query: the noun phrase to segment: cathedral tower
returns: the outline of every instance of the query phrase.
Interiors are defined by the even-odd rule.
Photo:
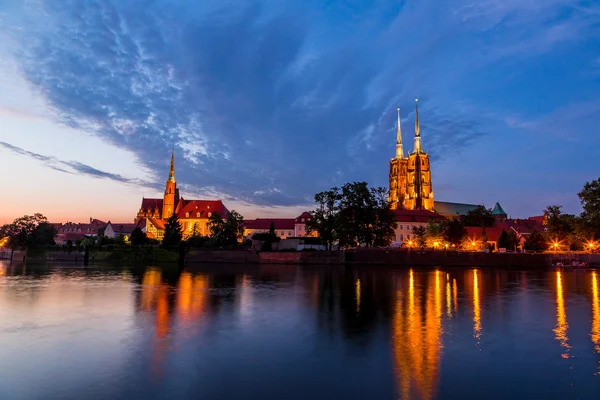
[[[398,108],[398,121],[396,151],[396,157],[390,160],[389,189],[389,195],[388,199],[391,209],[426,210],[434,211],[434,200],[431,179],[431,174],[429,158],[428,154],[422,150],[418,109],[418,102],[416,108],[414,147],[414,151],[405,158],[403,150],[400,123],[400,112]]]
[[[171,158],[169,178],[166,182],[166,186],[163,200],[162,215],[162,219],[167,219],[173,215],[176,206],[179,200],[179,192],[176,186],[174,171],[174,150],[172,150],[172,154]]]
[[[389,192],[388,201],[390,204],[391,209],[399,209],[403,208],[403,203],[407,192],[406,191],[407,160],[404,156],[402,141],[400,117],[400,108],[398,108],[397,137],[395,158],[390,160],[389,185]]]

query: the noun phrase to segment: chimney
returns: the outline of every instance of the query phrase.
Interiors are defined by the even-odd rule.
[[[91,216],[90,219],[90,224],[91,224],[93,220]]]

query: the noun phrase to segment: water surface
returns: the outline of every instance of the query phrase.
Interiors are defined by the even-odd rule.
[[[0,264],[0,399],[343,399],[423,399],[450,398],[463,399],[600,398],[600,271],[569,271],[455,268],[449,269],[348,268],[277,266],[208,266],[179,272],[174,268],[93,267],[86,269],[58,265],[25,267]]]

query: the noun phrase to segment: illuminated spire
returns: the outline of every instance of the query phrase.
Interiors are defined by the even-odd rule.
[[[419,119],[418,110],[418,99],[415,100],[416,104],[416,108],[415,129],[414,150],[415,153],[420,153],[422,152],[421,143]]]
[[[398,113],[397,136],[396,153],[396,159],[400,159],[404,158],[401,130],[400,117],[400,108],[397,109]]]
[[[172,149],[172,154],[170,166],[169,181],[171,182],[175,182],[174,165],[174,149]]]

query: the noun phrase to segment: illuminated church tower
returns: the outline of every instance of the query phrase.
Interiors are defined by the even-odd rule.
[[[162,207],[162,219],[167,219],[173,215],[175,208],[179,201],[179,191],[176,186],[176,183],[174,173],[174,151],[173,149],[171,160],[169,177],[166,183]]]
[[[430,164],[428,154],[422,151],[418,110],[418,102],[416,106],[414,149],[405,159],[403,153],[400,126],[400,118],[398,115],[398,135],[396,149],[396,157],[390,161],[390,189],[389,200],[392,209],[423,210],[428,210],[433,211],[434,207],[434,196],[432,188]]]

